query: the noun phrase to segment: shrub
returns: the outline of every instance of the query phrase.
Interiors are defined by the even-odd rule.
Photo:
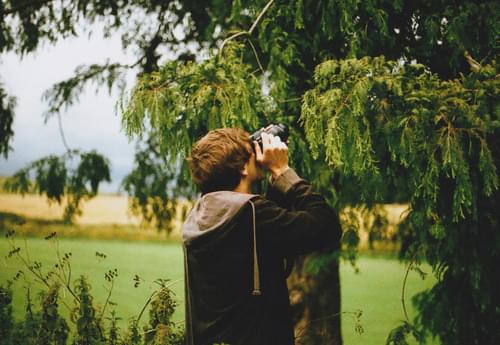
[[[115,278],[118,274],[117,269],[109,271],[104,275],[110,286],[106,301],[100,309],[95,306],[90,285],[86,277],[82,275],[75,281],[71,283],[71,253],[59,254],[59,245],[56,246],[58,261],[50,271],[42,272],[42,263],[33,260],[16,245],[12,231],[6,235],[12,248],[6,257],[19,260],[24,266],[25,270],[44,286],[39,296],[39,304],[36,309],[31,296],[29,285],[25,287],[27,299],[25,316],[21,321],[14,321],[12,313],[12,281],[0,286],[0,345],[12,345],[21,343],[28,345],[66,345],[70,339],[73,345],[148,345],[152,344],[171,345],[183,344],[184,338],[183,329],[171,320],[177,306],[167,280],[159,279],[155,281],[158,287],[146,302],[138,316],[131,319],[128,329],[125,334],[121,334],[117,325],[118,318],[114,310],[106,311],[113,290]],[[71,297],[74,308],[61,299],[61,303],[71,310],[70,324],[59,313],[59,292],[63,288]],[[140,332],[140,320],[144,312],[149,306],[149,322],[143,327],[144,331]],[[18,280],[25,275],[24,271],[19,271],[13,280]],[[45,239],[57,241],[56,234],[53,233]],[[69,336],[72,329],[72,337]]]

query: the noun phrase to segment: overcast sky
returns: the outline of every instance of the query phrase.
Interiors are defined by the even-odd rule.
[[[45,124],[43,114],[48,105],[41,98],[44,91],[57,82],[72,76],[75,68],[80,64],[103,63],[107,60],[128,63],[135,59],[132,55],[123,55],[118,35],[105,40],[96,35],[90,39],[83,37],[67,39],[54,46],[49,46],[21,59],[13,54],[0,55],[0,79],[9,94],[17,97],[17,105],[15,109],[13,151],[11,151],[7,160],[0,158],[0,175],[9,175],[34,160],[50,154],[61,155],[65,150],[58,129],[57,117],[53,117]],[[115,90],[110,96],[104,88],[96,95],[95,88],[90,87],[80,98],[80,102],[62,114],[62,123],[69,147],[86,151],[94,149],[109,158],[111,162],[112,183],[103,185],[101,191],[115,193],[125,174],[131,170],[133,161],[134,143],[130,143],[121,130],[120,116],[115,113],[115,105],[119,95]],[[133,73],[130,73],[129,83],[133,82]]]

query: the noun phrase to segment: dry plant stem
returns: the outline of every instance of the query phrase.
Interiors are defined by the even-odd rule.
[[[68,259],[66,263],[68,266],[68,276],[66,276],[66,273],[60,256],[59,243],[57,239],[56,240],[56,254],[58,259],[59,265],[59,270],[63,272],[63,277],[60,276],[60,274],[57,274],[59,278],[63,283],[63,284],[68,291],[79,304],[81,302],[80,301],[79,297],[75,294],[71,288],[71,265]]]
[[[29,262],[31,261],[30,259],[28,247],[26,238],[22,239],[24,240],[25,250],[28,263]]]
[[[154,332],[158,330],[158,327],[157,327],[147,330],[144,331],[144,332],[138,334],[143,335]]]
[[[155,290],[150,296],[144,305],[136,320],[136,323],[138,323],[142,316],[144,312],[148,306],[151,302],[153,298],[158,292],[160,290]],[[180,279],[179,279],[172,281],[170,284],[161,286],[160,289],[163,288],[168,288],[172,286],[174,284],[182,280]]]
[[[220,49],[219,54],[222,54],[224,48],[227,43],[231,40],[236,38],[240,36],[247,35],[249,35],[248,31],[241,31],[243,32],[238,32],[230,36],[224,40],[222,44]]]
[[[109,288],[107,297],[104,305],[101,311],[100,315],[98,319],[99,321],[102,320],[103,317],[108,304],[114,287],[114,277],[111,281],[111,287]]]
[[[46,286],[48,288],[52,287],[51,286],[48,281],[44,278],[42,272],[41,274],[40,269],[36,270],[33,267],[30,263],[29,256],[29,252],[26,247],[27,257],[29,259],[25,259],[21,254],[17,253],[16,252],[16,256],[21,263],[35,276],[35,281],[37,281],[41,284]],[[62,301],[63,305],[71,312],[73,310],[63,299]],[[10,244],[12,248],[16,248],[14,242],[11,238],[10,240]],[[66,283],[64,285],[67,287]]]
[[[259,57],[257,53],[256,49],[254,45],[250,39],[247,39],[247,41],[250,45],[252,49],[254,54],[259,67],[259,68],[263,74],[265,73],[264,69],[262,65]]]
[[[27,301],[28,299],[27,304],[30,306],[31,306],[31,298],[30,289],[28,286],[27,291]],[[33,312],[31,308],[32,307],[29,307],[27,311],[29,312],[30,318],[32,320],[34,319]]]
[[[158,291],[154,291],[150,296],[144,305],[136,320],[137,325],[138,324],[145,310],[148,306],[152,300],[155,295],[156,295]]]
[[[282,100],[277,100],[278,103],[284,103],[293,102],[297,102],[302,100],[302,97],[295,97],[297,98],[293,98]]]
[[[64,267],[60,256],[59,243],[56,239],[55,245],[56,253],[58,261],[59,267],[60,268],[61,268],[62,273],[64,277],[64,282],[69,282],[68,277],[67,279],[66,273],[64,269]]]
[[[249,32],[250,36],[252,34],[256,27],[258,25],[266,11],[267,11],[274,1],[275,0],[270,0],[263,9],[255,21],[252,25],[248,32]]]

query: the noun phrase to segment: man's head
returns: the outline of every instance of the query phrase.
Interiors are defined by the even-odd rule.
[[[234,190],[240,183],[242,179],[248,179],[250,183],[262,177],[262,173],[255,163],[255,156],[249,138],[249,134],[242,129],[234,128],[223,128],[211,131],[194,144],[188,161],[193,181],[200,189],[203,194],[216,191],[225,190]]]

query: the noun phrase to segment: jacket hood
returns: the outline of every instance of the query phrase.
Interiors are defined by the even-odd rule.
[[[246,203],[257,195],[251,194],[247,194],[229,191],[218,191],[216,192],[208,193],[204,195],[197,201],[192,209],[189,213],[183,227],[183,240],[187,243],[194,239],[216,230],[235,216]]]

